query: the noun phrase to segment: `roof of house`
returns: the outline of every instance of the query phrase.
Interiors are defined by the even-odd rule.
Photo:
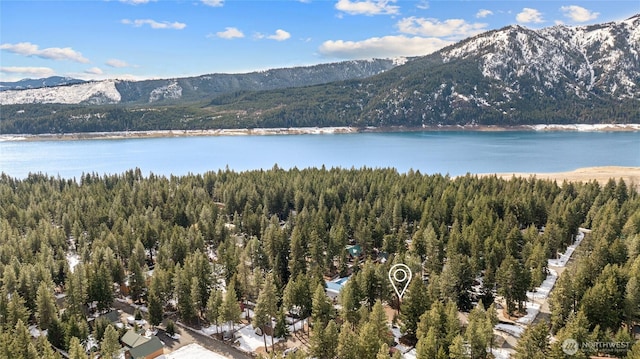
[[[163,344],[157,337],[153,336],[150,338],[145,338],[147,341],[135,347],[132,347],[129,351],[131,358],[138,358],[142,357],[145,358],[149,355],[163,349]]]
[[[120,320],[120,313],[116,310],[112,310],[108,312],[100,315],[98,318],[106,318],[110,322],[112,323],[121,321]]]
[[[145,337],[138,334],[134,330],[130,330],[125,333],[121,339],[122,343],[129,348],[129,353],[132,358],[138,358],[143,357],[145,358],[149,355],[154,353],[163,348],[163,344],[157,337],[153,336],[149,337]]]
[[[362,253],[362,249],[360,245],[356,244],[357,245],[350,245],[346,247],[346,248],[351,256],[358,256]]]
[[[326,284],[326,290],[328,291],[332,291],[337,293],[341,291],[342,285],[340,284],[335,282],[327,281]]]
[[[150,340],[150,339],[145,337],[138,334],[133,330],[128,330],[123,336],[120,340],[125,345],[131,348],[133,348],[142,344]]]

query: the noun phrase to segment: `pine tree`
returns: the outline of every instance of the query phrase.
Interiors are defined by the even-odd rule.
[[[515,359],[543,359],[549,357],[550,346],[549,341],[549,326],[547,322],[541,320],[541,322],[528,326],[525,330],[520,339],[516,348],[516,352],[514,356]]]
[[[14,293],[8,303],[7,308],[7,327],[12,328],[20,321],[24,323],[28,322],[29,316],[29,311],[25,304],[25,300],[18,293]]]
[[[358,310],[360,306],[360,301],[357,292],[358,288],[355,280],[350,279],[345,283],[340,292],[341,316],[343,319],[352,323],[357,323],[359,320],[358,314]]]
[[[277,313],[277,301],[275,285],[273,281],[273,277],[269,275],[264,282],[259,295],[254,311],[254,327],[261,327],[266,352],[268,352],[266,341],[266,328],[272,326],[272,319]],[[273,334],[271,337],[273,347]]]
[[[282,339],[286,339],[289,335],[289,330],[286,319],[286,315],[284,310],[282,307],[278,312],[278,313],[274,330],[274,337]],[[336,340],[337,342],[337,337]]]
[[[429,308],[430,304],[427,298],[426,291],[426,287],[420,278],[414,277],[409,286],[403,298],[400,310],[400,320],[402,324],[402,332],[412,337],[416,338],[417,324],[419,319],[425,311]]]
[[[491,341],[491,337],[493,336],[493,328],[490,324],[490,320],[486,314],[486,312],[481,302],[469,313],[467,328],[465,332],[465,340],[469,343],[472,357],[484,358],[487,354],[487,349]]]
[[[187,322],[192,322],[196,315],[195,310],[193,305],[193,301],[191,296],[192,292],[191,283],[191,279],[188,274],[186,269],[180,267],[180,265],[176,265],[176,268],[174,276],[174,283],[177,300],[177,308],[179,312],[180,318]]]
[[[283,295],[283,305],[292,313],[296,314],[301,319],[305,319],[311,314],[312,308],[312,291],[311,293],[309,278],[304,275],[298,275],[287,283]],[[294,332],[295,330],[295,323],[294,325]]]
[[[10,349],[13,355],[12,356],[16,358],[29,358],[29,353],[28,346],[31,341],[31,337],[29,333],[28,329],[20,318],[13,329],[12,343]]]
[[[193,277],[191,281],[190,292],[191,306],[194,312],[193,317],[199,322],[202,313],[200,309],[205,305],[201,305],[199,291],[200,290],[199,281],[198,277]]]
[[[76,337],[72,337],[70,341],[69,348],[69,359],[88,359],[88,358],[82,346],[79,339]]]
[[[41,329],[45,330],[49,329],[49,327],[52,321],[57,318],[57,308],[55,303],[55,299],[52,292],[49,287],[45,282],[41,282],[39,286],[38,285],[36,304],[37,302],[37,306],[36,317],[38,320],[38,324]]]
[[[153,327],[158,326],[162,322],[163,316],[163,308],[162,303],[153,289],[151,289],[147,300],[149,317],[149,322]]]
[[[226,291],[220,310],[220,320],[228,323],[228,330],[233,332],[233,324],[240,321],[241,313],[241,308],[239,307],[237,295],[235,289],[233,282],[231,282]]]
[[[362,358],[358,349],[358,337],[352,328],[353,324],[345,321],[342,325],[338,338],[337,357],[343,359],[358,359]]]
[[[526,292],[529,286],[529,280],[528,270],[522,266],[522,264],[512,256],[508,255],[503,261],[496,273],[496,279],[498,287],[498,294],[504,297],[507,307],[507,312],[511,314],[515,311],[516,306],[520,309],[522,308],[522,304],[526,299]]]
[[[47,334],[48,341],[52,344],[51,345],[59,349],[64,349],[65,345],[65,333],[63,325],[59,319],[55,319],[51,321]]]
[[[337,353],[338,341],[339,332],[338,334],[338,327],[334,320],[330,320],[324,331],[323,337],[325,341],[325,353],[329,359],[335,358]]]
[[[337,326],[333,320],[330,320],[326,327],[318,326],[314,326],[310,338],[311,354],[315,357],[321,359],[331,359],[335,357],[338,345],[338,330]]]
[[[110,271],[103,265],[99,266],[95,264],[86,268],[98,267],[90,272],[89,277],[88,295],[89,301],[96,301],[98,311],[103,311],[111,307],[114,298],[113,287],[113,282],[110,275]]]
[[[165,329],[166,334],[171,337],[174,337],[176,333],[176,325],[174,321],[170,319],[169,319],[166,324]]]
[[[369,321],[375,328],[378,335],[379,340],[383,343],[390,344],[393,342],[393,335],[389,327],[387,318],[384,309],[380,300],[377,300],[373,307],[371,312],[369,316]]]
[[[436,330],[432,326],[424,337],[420,337],[416,345],[416,359],[431,359],[437,357],[438,349],[438,342],[436,336]]]
[[[121,347],[119,343],[119,336],[117,331],[112,325],[108,325],[105,331],[104,337],[102,341],[101,346],[100,352],[103,358],[107,358],[110,359],[115,357]]]
[[[376,359],[389,359],[389,346],[385,343],[383,343],[380,348],[376,356]]]
[[[464,339],[462,335],[459,334],[454,337],[452,342],[449,348],[449,357],[452,359],[465,359],[469,357],[468,351],[465,345]]]
[[[319,283],[314,293],[312,303],[312,312],[311,316],[312,322],[314,326],[319,326],[323,327],[327,325],[328,321],[333,317],[333,307],[325,293],[324,287]]]
[[[220,311],[222,303],[222,295],[220,291],[214,288],[210,293],[210,296],[207,302],[206,311],[206,319],[212,324],[216,326],[216,333],[218,333],[218,319],[220,316]]]
[[[134,302],[138,302],[143,296],[146,287],[145,278],[142,267],[137,260],[130,260],[129,265],[130,276],[129,277],[129,282],[130,296]]]
[[[360,329],[358,339],[358,349],[361,357],[366,358],[375,358],[375,357],[383,343],[378,337],[377,328],[371,323],[367,321]]]

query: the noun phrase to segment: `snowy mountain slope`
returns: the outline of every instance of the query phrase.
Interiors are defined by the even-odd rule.
[[[534,92],[543,93],[550,89],[557,91],[558,85],[584,99],[589,93],[614,96],[620,98],[640,98],[640,88],[638,81],[640,74],[640,14],[623,21],[589,26],[572,27],[555,26],[535,31],[518,26],[513,26],[482,34],[442,51],[443,61],[448,62],[454,59],[475,58],[479,63],[483,76],[501,81],[517,90],[520,78],[534,80]]]
[[[279,69],[236,75],[217,74],[188,78],[114,83],[122,103],[131,106],[57,105],[33,104],[56,96],[17,95],[21,92],[0,93],[0,103],[29,103],[29,105],[12,105],[0,113],[0,133],[41,133],[132,130],[338,126],[417,127],[457,125],[612,124],[638,123],[640,119],[640,14],[626,20],[580,27],[556,26],[536,30],[513,26],[487,32],[459,42],[430,55],[402,61],[352,61],[301,68]],[[105,96],[84,97],[73,95],[80,102],[106,102]],[[72,121],[76,118],[88,118],[86,121]]]
[[[92,82],[83,87],[65,86],[13,91],[9,90],[0,92],[0,104],[47,104],[51,103],[68,104],[107,104],[117,102],[143,104],[162,102],[177,103],[181,101],[192,101],[208,99],[234,91],[255,91],[314,85],[337,81],[364,78],[381,73],[406,62],[406,59],[374,59],[370,60],[358,60],[324,64],[312,66],[274,69],[243,74],[212,74],[185,78],[133,81],[120,81]],[[103,92],[104,96],[97,95],[91,98],[90,91]],[[108,87],[109,91],[105,92],[104,87]],[[115,93],[113,88],[115,83]]]
[[[121,98],[120,94],[116,88],[116,81],[109,80],[105,81],[91,82],[73,85],[21,90],[9,90],[0,92],[0,104],[4,105],[19,104],[51,103],[68,104],[79,104],[83,103],[96,105],[105,104],[116,103],[120,102]]]
[[[640,14],[626,20],[580,27],[558,26],[534,30],[518,26],[511,26],[477,35],[373,78],[371,82],[363,81],[367,85],[347,106],[359,106],[365,111],[349,114],[358,117],[357,123],[369,126],[391,125],[420,126],[494,124],[509,125],[547,123],[592,123],[639,122],[640,115]]]

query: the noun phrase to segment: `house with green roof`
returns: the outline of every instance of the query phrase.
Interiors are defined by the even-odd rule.
[[[161,341],[156,336],[146,337],[138,334],[132,330],[128,330],[120,340],[124,347],[126,359],[152,359],[164,354],[164,347]]]

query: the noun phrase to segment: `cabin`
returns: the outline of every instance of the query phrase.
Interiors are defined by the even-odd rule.
[[[325,281],[326,286],[326,290],[325,291],[327,296],[333,301],[337,301],[337,299],[342,288],[347,281],[350,277],[345,277],[341,278],[337,278],[330,281]]]
[[[353,245],[348,245],[347,244],[346,249],[351,260],[359,259],[361,256],[362,252],[362,248],[359,244],[355,244]]]
[[[138,334],[132,330],[128,330],[123,336],[120,341],[124,347],[125,359],[136,359],[141,358],[148,359],[152,359],[164,354],[164,347],[161,341],[156,336],[146,337]]]
[[[107,321],[108,323],[115,324],[121,323],[121,314],[122,313],[117,310],[109,310],[108,312],[104,313],[101,314],[96,317],[91,317],[87,320],[90,327],[93,329],[95,325],[95,323],[103,319]]]

